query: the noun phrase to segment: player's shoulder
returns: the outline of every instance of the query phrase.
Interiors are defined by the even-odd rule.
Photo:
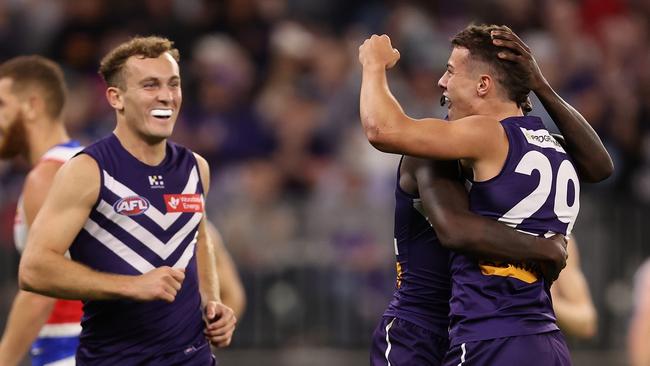
[[[25,192],[37,191],[41,191],[50,186],[59,169],[63,166],[64,162],[56,160],[43,160],[34,166],[25,178],[24,189]]]
[[[199,154],[195,152],[192,152],[193,155],[197,163],[198,168],[200,176],[204,183],[204,185],[209,185],[210,173],[210,169],[209,164],[206,159]],[[208,187],[204,187],[204,189],[206,188]]]
[[[101,184],[100,169],[97,161],[89,155],[84,153],[80,153],[65,163],[59,170],[54,180],[53,186],[53,190],[59,198],[59,201],[66,201],[73,200],[80,204],[92,205],[96,200],[99,194]]]
[[[68,160],[60,169],[59,175],[61,175],[67,179],[80,179],[86,182],[91,182],[95,180],[99,181],[99,165],[96,159],[92,156],[83,152]]]
[[[198,165],[199,165],[199,168],[204,168],[202,167],[208,168],[209,166],[209,164],[207,160],[199,154],[195,152],[192,152],[193,155],[196,160]]]

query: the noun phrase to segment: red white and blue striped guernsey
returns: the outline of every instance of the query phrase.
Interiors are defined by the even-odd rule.
[[[33,366],[55,365],[60,366],[75,365],[74,357],[79,340],[81,329],[80,321],[82,314],[82,306],[81,301],[57,300],[50,316],[39,333],[38,337],[32,345],[30,352]],[[39,162],[48,161],[54,161],[64,163],[84,148],[76,141],[70,141],[63,144],[57,145],[46,152],[41,158]],[[14,240],[17,248],[21,253],[25,247],[29,228],[25,218],[22,195],[18,203],[14,226]]]

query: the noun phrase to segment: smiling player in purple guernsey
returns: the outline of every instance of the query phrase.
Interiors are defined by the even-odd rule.
[[[465,176],[470,183],[469,210],[503,223],[535,238],[570,233],[579,208],[579,186],[577,168],[582,179],[596,181],[606,178],[613,169],[610,158],[598,137],[579,113],[559,98],[542,77],[528,49],[507,27],[489,26],[470,26],[451,40],[454,47],[445,72],[439,83],[449,108],[449,122],[433,119],[414,120],[406,116],[388,88],[385,69],[395,66],[400,53],[393,49],[387,36],[373,36],[360,47],[359,59],[363,66],[363,76],[360,105],[362,123],[371,144],[383,151],[444,160],[459,159]],[[564,340],[555,323],[549,292],[550,279],[540,275],[539,264],[512,262],[503,254],[502,259],[487,261],[460,243],[469,240],[474,230],[459,225],[458,213],[445,212],[445,207],[463,206],[462,194],[451,195],[436,185],[450,185],[456,167],[446,168],[447,179],[440,183],[445,176],[423,161],[409,173],[417,178],[418,190],[426,212],[443,243],[460,251],[451,253],[450,348],[441,364],[448,365],[486,365],[490,364],[569,365],[570,360]],[[538,118],[524,116],[522,108],[531,89],[535,91],[567,138],[569,155],[549,134]],[[423,347],[416,332],[405,332],[397,346],[402,349]],[[398,359],[385,358],[391,365],[410,364]],[[484,230],[486,245],[496,235]],[[439,365],[440,361],[421,364]],[[513,252],[523,248],[512,247]]]
[[[206,366],[216,364],[209,343],[219,347],[229,345],[236,323],[233,311],[221,302],[212,245],[207,230],[203,202],[209,186],[209,167],[204,159],[191,151],[167,140],[172,133],[182,100],[177,51],[169,40],[156,37],[137,37],[116,47],[102,61],[100,73],[108,85],[106,97],[116,113],[117,123],[114,133],[89,146],[63,166],[55,179],[52,189],[33,225],[19,275],[22,288],[51,296],[84,300],[84,313],[79,347],[76,356],[77,365],[195,365]],[[69,249],[72,261],[62,255]]]

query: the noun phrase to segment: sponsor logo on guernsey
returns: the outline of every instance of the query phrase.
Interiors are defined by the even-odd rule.
[[[130,196],[121,199],[113,205],[114,210],[119,214],[127,216],[133,216],[142,214],[150,207],[150,203],[146,198],[139,196]]]
[[[162,175],[151,175],[147,177],[150,185],[150,188],[154,189],[158,189],[165,188],[164,184],[163,177]]]
[[[203,212],[203,202],[201,194],[165,194],[164,199],[168,213],[173,212]]]
[[[530,130],[520,127],[520,128],[528,143],[537,146],[544,148],[550,148],[554,149],[559,152],[566,153],[564,149],[558,141],[546,130]]]

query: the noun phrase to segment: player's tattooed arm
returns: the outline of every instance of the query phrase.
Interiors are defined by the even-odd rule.
[[[503,59],[520,64],[527,70],[529,75],[528,86],[537,96],[566,139],[567,144],[566,149],[574,161],[581,180],[587,182],[598,182],[604,180],[612,174],[614,168],[612,160],[597,134],[581,114],[555,92],[543,75],[529,47],[512,31],[496,30],[492,32],[494,45],[505,48],[497,55]]]
[[[495,220],[480,216],[470,211],[467,193],[458,176],[458,165],[456,161],[435,161],[405,157],[402,163],[405,170],[411,170],[414,174],[419,192],[427,218],[435,230],[442,245],[452,250],[477,257],[482,259],[515,263],[533,263],[548,281],[554,281],[566,264],[566,238],[562,235],[556,235],[548,239],[521,233]]]

